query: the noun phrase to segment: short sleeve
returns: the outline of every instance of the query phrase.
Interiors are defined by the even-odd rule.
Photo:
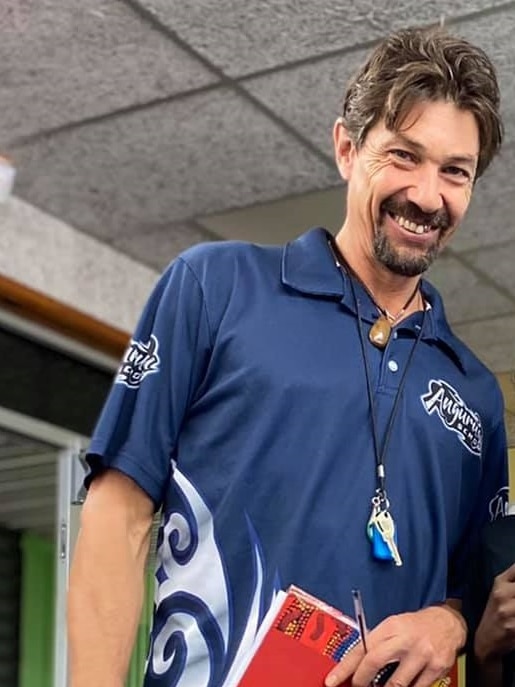
[[[107,468],[114,468],[130,476],[152,499],[157,509],[160,505],[171,474],[171,460],[180,429],[192,400],[200,387],[210,357],[211,339],[203,292],[200,283],[190,267],[182,258],[178,258],[161,277],[148,300],[129,345],[124,355],[95,429],[86,459],[91,470],[85,481],[87,487],[95,475]]]
[[[449,563],[448,590],[448,598],[462,598],[471,553],[477,549],[480,533],[488,523],[506,515],[508,506],[508,463],[507,442],[502,410],[499,420],[486,438],[484,449],[482,453],[482,466],[480,486],[463,536]]]

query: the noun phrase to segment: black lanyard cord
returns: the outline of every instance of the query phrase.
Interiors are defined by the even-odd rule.
[[[364,367],[368,399],[369,403],[376,472],[377,485],[380,495],[385,497],[386,493],[385,486],[385,460],[400,402],[407,378],[407,374],[413,359],[414,354],[423,335],[427,309],[424,304],[422,322],[414,343],[409,353],[394,400],[393,406],[390,414],[381,450],[379,446],[379,434],[377,424],[376,410],[372,385],[372,378],[369,361],[366,349],[365,335],[363,329],[363,323],[351,268],[334,243],[334,239],[329,239],[329,247],[341,275],[345,289],[345,275],[350,283],[356,311],[357,324]]]
[[[414,343],[409,353],[395,397],[385,434],[381,451],[379,447],[379,437],[371,374],[369,361],[366,349],[365,338],[359,305],[352,278],[349,277],[356,309],[357,321],[360,342],[364,366],[369,404],[373,438],[377,481],[379,490],[383,493],[385,492],[385,459],[392,433],[394,423],[398,410],[402,393],[404,389],[408,371],[416,349],[421,339],[424,327],[426,311],[424,307],[422,323]]]

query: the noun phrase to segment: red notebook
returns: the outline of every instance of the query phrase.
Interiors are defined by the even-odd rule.
[[[352,619],[295,587],[291,587],[286,594],[282,595],[266,617],[256,642],[257,647],[242,677],[238,683],[238,687],[314,687],[323,687],[325,678],[336,662],[360,641],[359,633],[356,623]]]
[[[265,617],[257,636],[251,654],[237,672],[235,684],[239,687],[323,687],[325,678],[335,664],[360,641],[359,628],[354,620],[293,585],[286,593],[281,591]],[[436,682],[432,687],[458,687],[456,665],[450,676]],[[378,675],[376,685],[384,684],[392,672],[387,669]],[[341,687],[351,687],[350,679]]]

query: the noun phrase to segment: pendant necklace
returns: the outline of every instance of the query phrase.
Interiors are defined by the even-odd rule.
[[[417,282],[415,288],[402,308],[396,315],[392,315],[386,308],[381,308],[375,300],[366,285],[358,278],[358,280],[371,299],[380,314],[380,315],[370,329],[368,335],[369,341],[379,348],[385,348],[391,335],[393,327],[406,311],[413,301],[419,290],[419,283]]]
[[[348,263],[336,245],[335,246],[330,240],[329,244],[338,267],[344,267],[351,277],[357,281],[365,291],[379,313],[379,316],[368,332],[368,338],[372,344],[381,349],[385,348],[391,335],[394,326],[404,314],[415,298],[419,291],[419,283],[418,281],[413,291],[404,305],[399,312],[395,315],[389,312],[386,308],[382,308],[377,302],[370,290]]]
[[[418,333],[410,350],[393,402],[393,406],[387,422],[382,445],[380,443],[370,364],[366,348],[366,340],[354,281],[358,282],[366,289],[364,285],[348,266],[344,258],[340,255],[341,260],[336,259],[339,252],[330,239],[329,244],[343,280],[347,271],[356,310],[356,317],[361,351],[364,368],[371,424],[375,469],[376,488],[371,500],[371,513],[366,526],[366,534],[371,543],[373,557],[378,560],[393,562],[397,566],[402,566],[403,562],[397,542],[397,528],[392,514],[386,488],[386,477],[385,460],[400,402],[413,356],[423,335],[427,309],[424,304],[422,320]],[[418,290],[418,283],[417,288],[395,320],[399,318],[412,301]],[[391,332],[391,325],[387,318],[390,328],[384,344],[380,346],[369,337],[372,344],[384,349]]]

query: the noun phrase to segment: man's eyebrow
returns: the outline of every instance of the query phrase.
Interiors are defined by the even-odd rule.
[[[425,146],[407,136],[401,132],[396,132],[394,138],[391,142],[391,144],[399,143],[405,145],[420,154],[427,154],[427,150]],[[445,159],[445,164],[455,164],[468,165],[474,169],[477,162],[477,156],[466,154],[461,155],[451,155]]]

